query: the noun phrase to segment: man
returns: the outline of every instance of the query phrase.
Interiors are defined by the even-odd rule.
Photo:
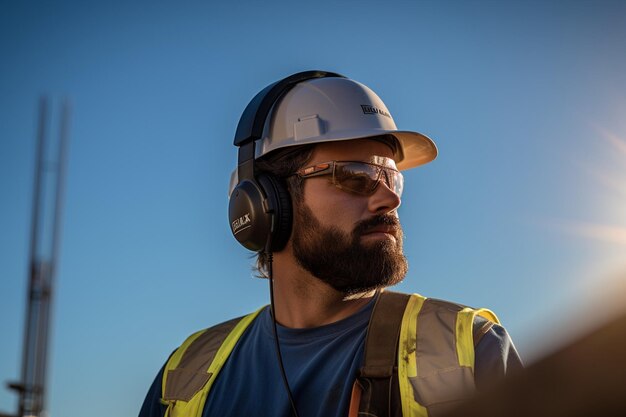
[[[408,268],[402,245],[403,235],[397,213],[404,185],[401,171],[434,160],[437,151],[431,139],[416,132],[398,131],[383,101],[367,87],[337,74],[311,71],[288,77],[262,90],[246,108],[238,126],[235,144],[240,147],[238,168],[231,184],[230,218],[233,234],[245,247],[259,252],[258,271],[269,279],[273,306],[192,335],[172,356],[156,378],[139,416],[320,416],[436,416],[512,368],[521,368],[521,362],[508,335],[489,310],[475,310],[443,301],[382,291],[404,279]]]

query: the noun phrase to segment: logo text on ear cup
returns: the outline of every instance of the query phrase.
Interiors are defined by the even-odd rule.
[[[233,234],[236,234],[252,226],[251,225],[250,213],[247,213],[232,222],[232,230]]]

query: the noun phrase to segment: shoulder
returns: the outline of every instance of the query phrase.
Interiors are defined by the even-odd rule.
[[[476,359],[486,363],[485,358],[490,359],[498,357],[502,360],[510,362],[511,367],[518,367],[521,362],[510,337],[506,330],[501,324],[495,313],[488,309],[470,307],[464,304],[441,299],[431,298],[416,294],[410,296],[415,300],[413,307],[409,306],[412,310],[412,315],[417,315],[417,326],[421,328],[422,336],[424,331],[428,334],[448,334],[453,337],[461,337],[474,346]]]
[[[523,367],[523,363],[510,335],[504,327],[498,324],[492,324],[476,343],[475,352],[475,377],[478,390],[481,389],[490,381],[496,381],[507,374],[521,370]],[[478,318],[474,327],[484,327],[482,318]]]
[[[231,319],[202,330],[198,331],[187,337],[170,358],[166,366],[167,369],[173,369],[187,362],[189,358],[196,358],[201,357],[209,361],[215,356],[215,354],[225,342],[229,340],[235,343],[244,331],[254,320],[260,312],[267,307],[262,307],[256,311],[247,315]],[[207,365],[203,362],[200,366]]]
[[[215,340],[223,340],[245,316],[234,318],[215,325],[211,327],[195,332],[186,339],[178,350],[182,349],[187,350],[193,343],[194,349],[201,346],[215,344]]]
[[[192,344],[194,350],[203,346],[215,346],[217,343],[217,347],[232,333],[238,329],[241,333],[261,312],[267,308],[267,306],[263,306],[255,311],[246,315],[234,318],[217,324],[211,327],[198,331],[186,338],[176,352],[188,350]]]
[[[495,313],[488,309],[470,307],[466,305],[450,301],[419,296],[422,304],[418,314],[417,327],[422,329],[418,332],[418,337],[434,337],[438,340],[456,339],[455,346],[466,339],[468,347],[473,345],[473,355],[475,381],[478,389],[480,389],[490,382],[498,380],[508,373],[513,372],[522,368],[522,361],[507,330],[502,326]]]
[[[443,327],[453,332],[462,331],[471,333],[476,346],[481,337],[488,332],[494,324],[500,324],[499,320],[494,312],[485,308],[475,308],[459,303],[441,299],[424,297],[424,296],[417,294],[410,295],[415,301],[412,307],[413,314],[418,315],[423,323],[430,323],[439,328]]]
[[[162,373],[162,387],[163,400],[169,403],[173,403],[180,400],[189,401],[208,381],[212,374],[216,374],[247,327],[263,309],[262,308],[253,313],[226,321],[206,329],[197,332],[188,337],[180,347],[176,349],[167,362]]]
[[[498,321],[494,313],[487,309],[483,308],[476,308],[463,304],[447,300],[429,297],[416,293],[409,294],[405,293],[395,293],[411,297],[419,307],[418,310],[422,312],[426,310],[430,312],[444,313],[447,312],[457,313],[463,311],[473,311],[492,321]],[[384,291],[387,293],[391,291]]]

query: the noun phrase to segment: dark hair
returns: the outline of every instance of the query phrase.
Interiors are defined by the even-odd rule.
[[[303,167],[311,158],[315,144],[304,145],[282,148],[260,158],[254,163],[258,173],[267,173],[272,175],[285,185],[291,197],[292,202],[301,199],[303,195],[303,180],[296,175],[292,175],[299,169]],[[255,269],[258,277],[267,278],[268,256],[263,250],[256,255],[257,256]]]

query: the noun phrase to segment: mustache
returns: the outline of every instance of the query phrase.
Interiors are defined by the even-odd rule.
[[[366,220],[360,221],[355,227],[353,232],[355,236],[359,236],[364,233],[375,227],[383,225],[384,226],[390,226],[396,229],[400,230],[401,227],[400,222],[397,216],[390,214],[384,214],[382,215],[378,215]]]

